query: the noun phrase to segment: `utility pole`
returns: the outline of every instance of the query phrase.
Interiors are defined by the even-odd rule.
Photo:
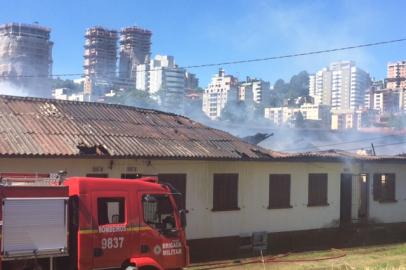
[[[375,144],[371,143],[372,152],[373,156],[376,156],[375,147],[374,149],[374,145]]]

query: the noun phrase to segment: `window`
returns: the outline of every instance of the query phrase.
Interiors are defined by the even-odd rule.
[[[99,225],[124,223],[124,198],[98,198],[98,221]]]
[[[214,174],[213,189],[213,211],[222,211],[235,210],[239,210],[238,205],[238,174]]]
[[[393,173],[386,173],[384,174],[374,174],[373,191],[373,197],[375,201],[386,202],[394,202],[396,201],[395,196],[395,174]]]
[[[90,174],[86,174],[86,177],[103,178],[108,178],[108,174],[102,173],[88,173]]]
[[[327,198],[328,174],[309,174],[308,191],[308,206],[324,206],[328,205]]]
[[[152,195],[148,194],[143,196],[142,201],[144,222],[150,226],[158,230],[165,230],[172,229],[176,228],[175,218],[174,216],[173,207],[168,196],[169,195]]]
[[[130,173],[122,173],[121,175],[121,179],[137,179],[142,177],[142,175],[137,173],[134,174]]]
[[[269,177],[269,209],[290,208],[290,183],[291,179],[289,174],[271,174]]]

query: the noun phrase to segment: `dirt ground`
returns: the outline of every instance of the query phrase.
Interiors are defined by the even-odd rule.
[[[276,256],[268,256],[264,257],[265,263],[260,262],[261,258],[259,257],[235,261],[224,261],[192,265],[186,269],[193,270],[208,270],[215,269],[244,270],[248,269],[257,270],[302,270],[311,269],[324,270],[347,269],[351,270],[355,269],[376,270],[380,269],[389,270],[406,270],[406,244],[401,244],[374,246],[358,248],[353,248],[338,250],[334,249],[326,251],[321,251],[285,254]]]

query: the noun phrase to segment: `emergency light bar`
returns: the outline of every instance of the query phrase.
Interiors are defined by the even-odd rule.
[[[58,186],[62,184],[65,176],[66,172],[62,171],[58,173],[0,173],[0,185],[7,186]]]

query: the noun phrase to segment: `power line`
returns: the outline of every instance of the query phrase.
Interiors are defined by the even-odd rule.
[[[341,51],[356,49],[360,48],[369,47],[388,44],[402,42],[406,41],[406,38],[399,39],[370,43],[362,44],[350,46],[338,48],[322,50],[306,52],[300,53],[269,57],[252,59],[232,61],[228,62],[216,63],[211,64],[193,65],[187,66],[183,68],[197,68],[206,67],[219,66],[239,64],[246,63],[266,61],[279,59],[290,58],[298,57],[303,56],[319,54]]]
[[[402,142],[391,143],[376,145],[373,146],[376,148],[388,146],[395,145],[406,144],[406,141],[400,141]],[[346,149],[345,151],[357,150],[360,148],[353,148],[351,149]]]
[[[367,141],[370,142],[371,140],[375,140],[382,139],[388,137],[394,137],[394,135],[387,135],[383,136],[377,137],[372,138],[362,139],[352,141],[348,141],[344,142],[330,144],[320,145],[316,145],[312,147],[305,147],[292,149],[288,149],[288,151],[292,151],[307,150],[315,149],[323,147],[334,146],[348,144],[354,143]]]
[[[362,139],[355,140],[328,144],[310,146],[298,148],[290,148],[285,150],[288,151],[292,151],[309,150],[321,148],[325,147],[341,145],[354,143],[361,142],[366,142],[370,143],[372,140],[376,140],[383,139],[389,137],[395,137],[398,135],[394,135],[392,134],[390,135],[386,135],[377,137],[373,137]],[[229,126],[234,128],[243,127],[247,127],[246,125],[235,124],[229,125],[231,124],[228,124]],[[265,126],[257,125],[249,125],[248,127],[251,128],[259,128],[263,129],[264,127]],[[211,127],[215,128],[221,128],[217,125]],[[352,150],[356,150],[360,148],[356,148]],[[277,131],[274,132],[277,133]]]
[[[189,69],[222,66],[241,64],[248,63],[269,61],[274,60],[281,59],[292,58],[311,55],[322,54],[340,51],[344,51],[362,48],[369,47],[384,45],[402,42],[406,41],[406,37],[398,39],[368,43],[349,46],[330,49],[311,51],[298,53],[267,57],[250,59],[230,61],[226,62],[222,62],[181,66],[179,68]],[[60,73],[62,74],[42,75],[0,75],[0,78],[21,78],[44,77],[57,77],[80,76],[84,76],[84,73]],[[163,68],[155,68],[154,69],[150,69],[147,71],[157,71]],[[112,73],[105,73],[101,75],[116,74],[120,74],[116,72]],[[146,71],[137,70],[136,73]]]
[[[387,135],[385,136],[378,137],[374,138],[371,138],[360,140],[353,141],[340,143],[334,144],[323,145],[319,146],[316,146],[313,148],[322,147],[336,145],[346,144],[350,143],[366,141],[369,141],[373,139],[379,139],[381,138],[395,136],[393,135]],[[394,145],[406,144],[406,141],[402,141],[400,142],[388,143],[376,145],[373,146],[376,148],[377,148]],[[358,150],[362,148],[363,147],[359,147],[355,148],[343,149],[345,151],[349,151]],[[302,149],[289,149],[286,151],[295,151],[300,150]],[[306,148],[301,148],[304,149],[313,149],[310,147]]]

